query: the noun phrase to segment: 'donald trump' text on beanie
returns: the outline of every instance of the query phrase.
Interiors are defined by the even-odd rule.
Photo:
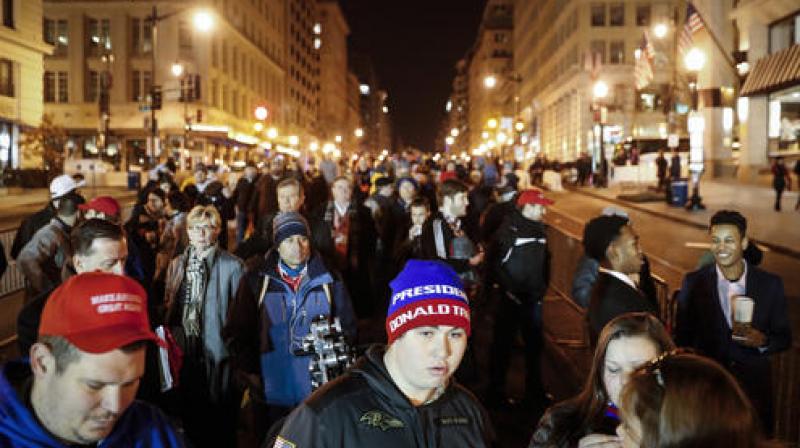
[[[469,336],[470,330],[470,310],[468,300],[461,281],[455,271],[448,265],[440,261],[417,260],[412,259],[408,261],[403,269],[390,284],[392,294],[387,314],[386,327],[389,344],[411,329],[423,326],[431,326],[446,325],[464,328]]]

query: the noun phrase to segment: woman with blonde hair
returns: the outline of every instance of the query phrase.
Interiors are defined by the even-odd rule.
[[[225,344],[222,332],[227,321],[229,308],[234,301],[244,269],[242,261],[217,245],[217,239],[224,224],[214,205],[198,205],[191,209],[186,218],[189,246],[170,262],[165,281],[165,323],[183,352],[183,365],[179,377],[177,395],[179,410],[187,436],[197,447],[235,446],[236,422],[239,400],[232,382],[231,357]]]
[[[636,368],[665,352],[674,349],[674,344],[661,323],[652,314],[639,312],[624,314],[614,319],[605,326],[599,336],[589,376],[582,391],[576,397],[552,406],[542,417],[530,442],[529,448],[549,447],[569,448],[576,447],[584,448],[619,447],[620,443],[615,431],[619,423],[617,412],[620,392],[628,377]]]

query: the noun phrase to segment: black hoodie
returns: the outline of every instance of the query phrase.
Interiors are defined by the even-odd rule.
[[[316,392],[290,414],[280,432],[279,439],[283,445],[276,442],[275,446],[294,446],[298,448],[369,447],[392,448],[429,447],[491,447],[494,434],[486,412],[473,395],[460,385],[451,382],[441,396],[431,403],[415,407],[394,384],[383,362],[385,345],[374,345],[357,363],[350,372],[327,384]]]

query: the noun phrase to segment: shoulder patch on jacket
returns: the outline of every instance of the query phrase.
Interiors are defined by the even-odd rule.
[[[273,446],[273,448],[296,448],[296,444],[289,441],[285,439],[280,436],[278,436]]]
[[[446,416],[444,417],[440,417],[436,419],[436,423],[440,426],[466,426],[470,424],[470,418],[465,416]]]
[[[360,417],[359,422],[372,427],[378,428],[384,431],[391,429],[403,428],[404,426],[403,422],[396,418],[390,415],[377,410],[373,410],[365,413]]]

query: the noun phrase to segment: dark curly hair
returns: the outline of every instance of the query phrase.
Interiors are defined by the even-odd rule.
[[[711,217],[710,223],[710,227],[717,225],[735,225],[739,230],[742,237],[746,236],[747,222],[746,218],[737,211],[731,210],[720,210]]]

